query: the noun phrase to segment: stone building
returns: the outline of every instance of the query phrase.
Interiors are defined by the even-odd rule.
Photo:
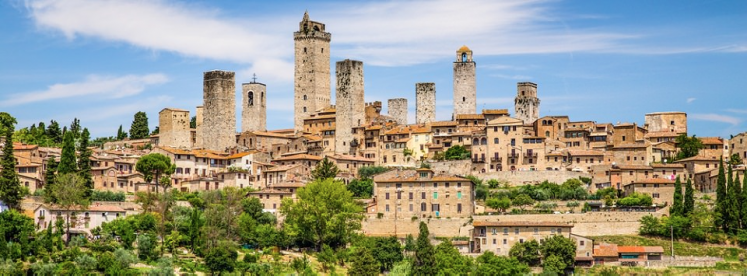
[[[510,250],[516,243],[522,243],[526,241],[535,240],[541,243],[545,239],[555,235],[561,235],[567,238],[571,238],[572,224],[556,222],[527,222],[495,221],[473,221],[474,230],[471,237],[474,243],[472,253],[482,253],[490,251],[499,256],[508,256]]]
[[[626,196],[628,196],[634,193],[639,193],[651,196],[654,204],[660,205],[665,204],[671,204],[673,199],[675,189],[674,188],[674,182],[676,181],[662,178],[654,178],[650,179],[646,179],[637,181],[624,185],[624,192]],[[684,187],[685,182],[682,182],[682,192],[684,195]]]
[[[353,154],[357,148],[358,143],[354,142],[352,128],[363,125],[365,121],[364,106],[365,108],[364,93],[363,62],[347,59],[336,63],[336,77],[337,81],[336,90],[336,105],[335,152],[339,154]]]
[[[747,131],[739,134],[735,135],[728,141],[729,151],[729,157],[735,154],[739,156],[743,160],[743,164],[747,164]]]
[[[469,217],[474,214],[474,188],[472,182],[466,178],[440,173],[436,174],[431,169],[404,170],[397,169],[374,176],[374,199],[376,203],[376,209],[386,218],[413,218],[444,217],[448,218]]]
[[[303,120],[311,114],[322,108],[326,108],[330,103],[331,94],[330,85],[330,46],[331,34],[325,31],[325,25],[319,22],[309,20],[308,13],[304,13],[303,19],[299,24],[299,30],[294,33],[295,48],[294,107],[295,131],[303,131]]]
[[[687,134],[687,114],[684,112],[657,112],[645,114],[645,122],[644,126],[648,131],[652,133],[657,132],[670,132],[676,134]]]
[[[204,73],[204,90],[203,94],[204,104],[204,114],[202,128],[202,146],[207,149],[218,151],[224,151],[235,146],[236,142],[235,86],[235,72],[213,70]]]
[[[436,113],[436,94],[435,83],[416,83],[416,124],[425,124],[436,121],[435,117]]]
[[[266,86],[267,85],[253,81],[251,82],[242,84],[242,132],[251,131],[265,131],[267,118],[266,115]]]
[[[159,133],[158,146],[168,146],[178,148],[190,148],[192,145],[189,111],[181,109],[171,108],[165,108],[159,112]]]
[[[198,148],[204,147],[202,145],[203,129],[202,125],[203,119],[203,115],[204,107],[202,106],[198,106],[196,107],[195,118],[195,124],[194,133],[192,137],[192,143],[193,147]]]
[[[453,74],[453,86],[454,116],[461,114],[476,114],[476,64],[473,60],[472,56],[473,52],[467,46],[463,46],[456,51],[456,60],[453,64],[454,71]]]
[[[526,124],[533,124],[539,117],[540,100],[537,96],[537,84],[530,82],[519,82],[517,85],[517,95],[515,99],[515,117],[520,119]]]
[[[394,99],[389,99],[387,109],[388,107],[388,114],[394,119],[396,123],[403,125],[407,125],[407,117],[408,113],[407,98],[396,98]]]

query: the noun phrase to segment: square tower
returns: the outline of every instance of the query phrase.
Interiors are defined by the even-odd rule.
[[[204,102],[202,126],[202,146],[207,149],[223,152],[236,145],[235,82],[235,72],[215,70],[204,73],[204,85],[203,98]]]
[[[266,131],[266,85],[255,81],[242,84],[242,132],[251,131]]]
[[[331,94],[330,85],[330,58],[329,47],[331,38],[331,34],[325,31],[325,25],[321,23],[309,20],[308,13],[305,13],[302,20],[299,24],[299,30],[294,32],[295,50],[294,96],[294,119],[295,124],[294,129],[297,131],[303,131],[303,119],[320,109],[328,107],[330,103]]]
[[[456,60],[453,64],[454,69],[453,76],[453,84],[454,118],[460,114],[476,114],[476,64],[472,58],[472,51],[466,46],[462,46],[456,53]]]
[[[416,83],[416,124],[425,124],[436,121],[435,120],[436,92],[435,87],[435,83]]]
[[[336,89],[335,152],[339,154],[351,154],[355,153],[357,143],[353,141],[353,127],[362,126],[365,122],[364,82],[363,73],[363,62],[347,59],[336,63]]]
[[[522,120],[526,124],[533,124],[539,117],[539,109],[540,101],[537,95],[537,84],[530,82],[519,82],[517,85],[517,95],[515,99],[515,117]]]
[[[405,98],[395,98],[388,100],[388,113],[398,124],[403,125],[407,125],[407,116],[408,112],[407,99]]]
[[[158,146],[168,146],[176,148],[191,148],[191,135],[189,111],[181,109],[171,108],[165,108],[159,112],[159,133]]]

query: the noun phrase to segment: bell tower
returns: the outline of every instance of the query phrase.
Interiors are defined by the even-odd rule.
[[[459,114],[476,114],[476,64],[473,60],[472,55],[473,52],[466,46],[462,46],[456,53],[456,60],[453,65],[454,69],[453,78],[453,85],[454,117]]]
[[[295,50],[294,95],[294,116],[295,122],[294,129],[297,131],[303,131],[303,120],[316,111],[329,106],[331,95],[330,84],[330,58],[329,47],[331,38],[331,34],[325,31],[325,25],[321,23],[309,20],[308,12],[305,12],[301,22],[300,21],[298,31],[294,32]]]

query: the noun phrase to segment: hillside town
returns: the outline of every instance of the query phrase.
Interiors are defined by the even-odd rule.
[[[746,219],[740,216],[743,193],[739,189],[731,202],[737,205],[736,225],[710,221],[701,241],[732,247],[736,253],[727,257],[717,254],[681,255],[673,248],[675,237],[679,242],[702,242],[690,236],[689,228],[700,229],[693,217],[678,235],[671,223],[675,217],[688,217],[693,211],[718,213],[727,189],[739,188],[744,179],[746,189],[747,132],[735,133],[731,137],[702,137],[688,131],[688,114],[682,111],[652,110],[631,122],[597,122],[592,113],[583,118],[541,112],[542,83],[517,82],[515,87],[501,87],[501,91],[512,91],[514,105],[478,110],[476,71],[480,55],[467,46],[454,45],[453,87],[436,87],[434,82],[413,83],[415,120],[409,118],[407,98],[388,99],[385,114],[382,101],[365,102],[364,61],[346,59],[336,62],[331,73],[330,45],[333,35],[305,12],[293,36],[295,47],[293,129],[267,129],[267,102],[277,101],[272,88],[256,80],[237,80],[235,72],[221,70],[204,71],[201,106],[164,106],[157,116],[157,131],[149,129],[145,137],[119,137],[94,146],[72,126],[60,135],[69,139],[73,148],[65,148],[66,140],[53,147],[25,142],[19,134],[13,136],[13,123],[2,125],[2,159],[11,155],[17,183],[26,195],[17,204],[3,198],[2,213],[15,209],[32,222],[37,242],[59,231],[67,246],[71,238],[87,240],[81,244],[104,246],[97,241],[113,237],[110,244],[125,240],[119,221],[142,219],[143,214],[154,213],[152,242],[162,254],[190,256],[191,272],[207,271],[195,266],[203,257],[205,264],[221,234],[241,245],[239,263],[255,248],[280,255],[274,262],[297,265],[296,259],[315,258],[301,267],[325,274],[338,268],[353,275],[364,261],[327,261],[325,255],[355,247],[352,237],[358,235],[377,241],[394,240],[400,260],[412,257],[408,267],[428,266],[418,251],[421,240],[449,253],[444,244],[478,266],[486,252],[525,264],[532,271],[572,272],[574,268],[637,267],[715,267],[726,260],[744,259]],[[205,252],[195,250],[195,239],[171,240],[190,228],[189,215],[204,216],[202,223],[227,218],[230,207],[247,212],[250,201],[260,209],[249,225],[237,218],[200,232]],[[97,196],[112,195],[111,198],[91,198],[86,204],[64,201],[66,150],[78,159],[68,171],[90,173],[90,190]],[[323,187],[347,187],[326,197],[350,198],[356,207],[325,206],[350,216],[315,217],[311,211],[298,209],[302,204],[323,204],[314,197]],[[516,255],[515,249],[538,252],[551,248],[558,236],[573,244],[572,260],[563,266],[561,257],[540,255],[535,261]],[[437,109],[436,92],[453,94],[453,110]],[[375,260],[376,273],[393,273],[397,265]],[[615,236],[648,237],[661,243],[633,243]],[[14,260],[11,245],[0,247],[0,256]],[[317,223],[337,228],[318,238]],[[148,235],[138,222],[137,249]],[[652,219],[664,230],[643,233]],[[250,271],[251,274],[282,274],[284,270]],[[169,191],[175,197],[171,205],[161,204]],[[35,133],[26,126],[17,126],[15,133]],[[451,114],[451,120],[436,121],[436,114]],[[0,227],[8,242],[12,231]],[[272,234],[279,238],[269,241],[260,237]],[[155,268],[158,257],[146,257]],[[123,247],[131,250],[134,237]],[[3,162],[3,176],[11,176]],[[64,257],[49,256],[64,264]],[[180,266],[181,272],[189,271],[189,265]],[[226,205],[211,212],[212,205]],[[321,268],[307,268],[317,261]],[[121,272],[98,270],[107,275]],[[422,270],[424,276],[437,270]]]

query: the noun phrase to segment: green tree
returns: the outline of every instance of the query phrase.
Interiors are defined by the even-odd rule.
[[[365,166],[358,169],[358,177],[361,179],[369,179],[373,177],[374,175],[385,172],[390,170],[390,168],[381,166]]]
[[[149,127],[147,113],[140,111],[135,114],[129,133],[129,137],[132,139],[143,139],[149,137],[150,132]]]
[[[89,203],[85,196],[86,190],[84,179],[73,173],[68,173],[66,174],[61,174],[56,177],[56,183],[53,189],[47,192],[52,194],[57,201],[56,203],[61,209],[66,211],[66,218],[67,234],[66,245],[69,244],[71,236],[70,233],[70,228],[72,223],[71,219],[73,210],[87,210]]]
[[[60,162],[57,169],[57,173],[60,174],[77,173],[78,171],[77,163],[76,159],[76,148],[74,143],[74,139],[72,133],[68,132],[64,134],[63,144],[61,153]]]
[[[486,201],[486,205],[491,208],[500,211],[498,212],[504,213],[511,205],[511,201],[509,198],[505,197],[503,198],[491,198]]]
[[[734,178],[732,182],[732,186],[729,186],[728,191],[729,196],[731,197],[732,205],[730,209],[732,221],[732,224],[735,229],[740,229],[744,226],[741,224],[746,223],[741,220],[741,213],[743,202],[741,201],[742,193],[741,181],[739,179],[738,174],[735,174]]]
[[[190,120],[190,128],[195,129],[196,127],[196,116],[192,116]]]
[[[539,266],[541,258],[540,251],[540,244],[535,240],[531,240],[521,243],[517,243],[513,246],[511,248],[509,252],[509,256],[516,259],[521,262],[529,266]]]
[[[157,242],[157,237],[152,233],[145,233],[137,236],[138,254],[138,259],[145,261],[149,261],[156,260],[158,256],[158,251],[156,250]]]
[[[60,129],[58,122],[51,120],[49,125],[45,133],[47,137],[49,137],[52,141],[54,143],[58,144],[62,142],[63,138],[63,133]]]
[[[433,246],[430,242],[428,226],[423,222],[421,220],[419,227],[419,234],[417,239],[415,252],[413,261],[412,274],[415,275],[436,275],[438,272],[436,266],[436,261],[434,255],[435,251]]]
[[[565,269],[568,265],[563,261],[562,257],[554,255],[551,255],[546,258],[542,264],[543,268],[543,272],[550,273],[554,273],[555,275],[562,274]]]
[[[679,150],[676,159],[683,159],[695,156],[697,156],[700,150],[704,148],[701,140],[694,135],[691,137],[689,137],[685,134],[680,134],[675,140],[676,145]]]
[[[514,206],[518,206],[523,212],[527,206],[531,206],[534,205],[535,201],[529,196],[525,194],[520,194],[522,195],[519,195],[513,199],[512,203]]]
[[[735,234],[740,227],[739,222],[739,215],[740,213],[738,200],[740,195],[736,193],[738,192],[742,193],[736,187],[739,185],[734,181],[733,170],[731,166],[728,166],[727,185],[727,202],[724,207],[725,207],[724,219],[726,224],[727,228],[724,232]]]
[[[315,180],[333,179],[338,175],[339,171],[338,167],[326,157],[311,171],[312,178]]]
[[[79,138],[81,133],[81,129],[80,120],[76,118],[75,117],[70,126],[70,131],[73,135],[74,138],[77,139]]]
[[[688,179],[686,183],[685,193],[683,205],[683,209],[682,213],[685,217],[689,215],[693,212],[695,203],[694,198],[694,190],[691,179],[688,178]]]
[[[412,252],[415,251],[416,247],[416,244],[413,236],[411,235],[413,234],[408,234],[406,237],[405,241],[404,250],[408,252]]]
[[[32,249],[30,245],[29,238],[34,236],[35,230],[33,219],[13,209],[0,213],[0,259],[17,259],[30,254]],[[12,250],[14,247],[16,252],[7,252]]]
[[[671,207],[669,211],[670,211],[670,215],[683,215],[683,202],[682,187],[680,179],[679,175],[678,177],[677,175],[674,185],[673,202]]]
[[[448,160],[460,160],[469,159],[471,153],[464,146],[458,145],[457,145],[450,147],[445,153],[444,159]]]
[[[171,159],[162,154],[158,153],[151,153],[141,157],[136,164],[136,171],[140,172],[143,176],[144,180],[149,183],[154,180],[159,180],[162,174],[169,175],[173,174],[175,170],[175,165],[171,163]],[[158,181],[155,181],[156,190],[157,194],[161,185]],[[164,186],[164,190],[168,187]]]
[[[44,183],[45,183],[45,189],[49,189],[50,187],[54,185],[54,180],[58,165],[54,157],[50,157],[47,161],[47,165],[46,167]]]
[[[160,127],[158,126],[156,126],[152,132],[151,131],[150,135],[156,135],[160,133]]]
[[[740,211],[740,215],[742,223],[742,227],[743,229],[747,229],[747,175],[743,175],[743,185],[741,190],[742,192],[740,198],[740,202],[742,202],[741,208]]]
[[[436,246],[435,251],[436,271],[438,271],[440,275],[469,275],[472,267],[472,261],[471,257],[463,256],[453,245],[450,240],[446,240]]]
[[[327,271],[331,268],[333,268],[337,260],[334,251],[327,245],[323,245],[322,249],[317,255],[317,259],[322,265],[322,270],[326,272]]]
[[[84,128],[80,136],[80,141],[78,149],[79,154],[78,163],[78,174],[83,178],[85,183],[86,189],[85,197],[90,200],[94,187],[92,176],[91,165],[91,158],[93,153],[89,146],[90,134],[87,128]]]
[[[720,159],[718,171],[717,182],[716,196],[715,217],[715,226],[720,228],[726,231],[727,225],[727,214],[725,214],[727,211],[726,206],[727,202],[727,198],[726,177],[724,169],[724,164],[723,159]]]
[[[392,236],[391,237],[387,237],[369,238],[369,240],[373,242],[369,246],[375,260],[380,264],[380,271],[383,273],[392,269],[394,263],[401,261],[403,258],[402,249],[400,244],[396,237]]]
[[[515,275],[521,275],[529,273],[530,269],[527,265],[520,262],[517,259],[497,256],[491,251],[487,251],[475,259],[477,264],[475,271],[475,275],[481,276],[496,275],[506,276]]]
[[[744,164],[742,159],[738,153],[733,153],[729,158],[729,164],[733,166]]]
[[[192,211],[190,215],[190,219],[189,226],[187,234],[190,244],[191,249],[193,253],[197,251],[202,238],[202,234],[200,230],[204,224],[203,212],[198,208],[192,208]]]
[[[297,190],[297,201],[288,198],[284,199],[279,210],[286,217],[284,225],[291,233],[302,241],[313,242],[318,250],[321,250],[322,245],[327,244],[335,248],[346,244],[354,233],[361,228],[362,208],[353,200],[352,193],[345,188],[344,184],[329,178],[321,180],[318,179]]]
[[[379,275],[379,265],[368,248],[366,247],[359,247],[356,254],[353,257],[352,264],[350,270],[348,271],[348,275],[353,275],[374,276]]]
[[[562,268],[569,268],[573,266],[575,262],[576,246],[574,242],[570,238],[566,238],[561,235],[555,235],[545,239],[545,240],[540,247],[541,252],[544,260],[548,260],[549,256],[556,256],[563,265],[566,265]],[[553,271],[557,273],[561,271],[559,271]],[[559,267],[556,264],[555,267]]]
[[[116,139],[118,140],[122,140],[126,139],[128,135],[127,132],[123,131],[122,126],[121,124],[118,129]]]
[[[221,272],[226,271],[230,272],[234,271],[236,264],[236,260],[238,256],[236,249],[226,244],[222,244],[219,246],[215,247],[207,252],[205,256],[205,261],[206,265],[214,275],[217,272]]]
[[[347,185],[347,189],[353,193],[356,198],[370,198],[373,193],[373,183],[372,179],[354,179]]]
[[[25,195],[24,190],[22,190],[15,168],[16,162],[13,149],[13,141],[14,127],[16,123],[16,119],[6,112],[0,112],[0,127],[5,131],[4,135],[5,139],[2,152],[3,152],[2,160],[0,158],[0,167],[2,167],[2,171],[0,171],[0,201],[4,202],[9,207],[15,209],[19,209],[20,202]]]

